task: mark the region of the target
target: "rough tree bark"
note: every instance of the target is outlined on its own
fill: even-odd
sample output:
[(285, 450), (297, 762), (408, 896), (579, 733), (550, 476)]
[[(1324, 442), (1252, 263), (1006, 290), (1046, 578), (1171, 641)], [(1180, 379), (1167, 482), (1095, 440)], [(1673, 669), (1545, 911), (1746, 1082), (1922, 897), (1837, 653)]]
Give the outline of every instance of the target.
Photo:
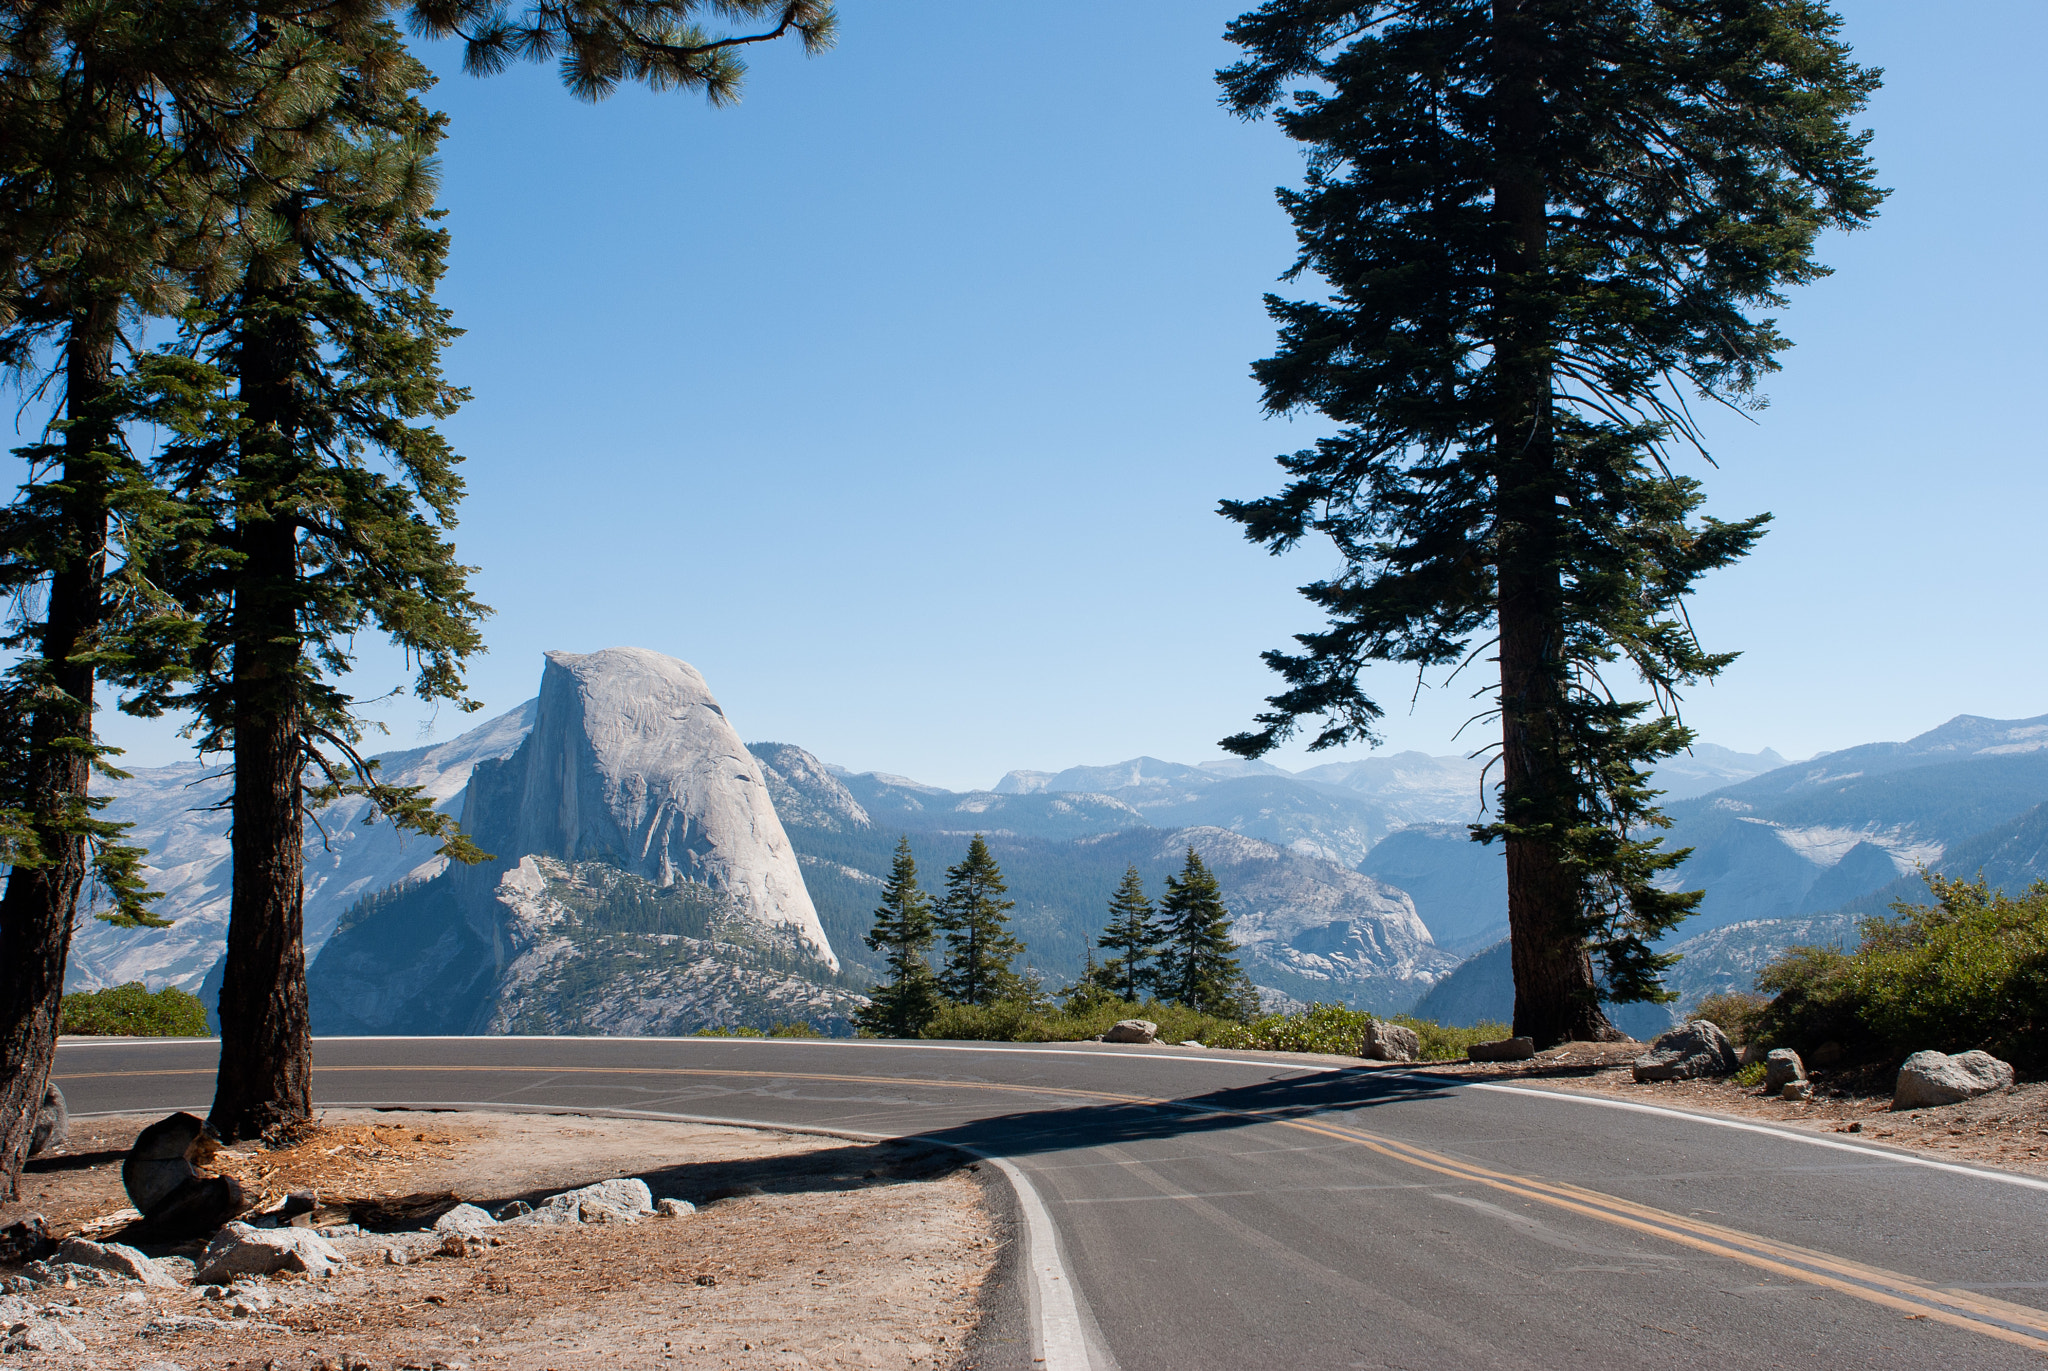
[[(1573, 782), (1564, 743), (1562, 542), (1553, 418), (1553, 375), (1548, 360), (1550, 319), (1543, 299), (1548, 200), (1541, 160), (1544, 109), (1538, 0), (1494, 0), (1496, 83), (1494, 212), (1500, 223), (1495, 265), (1495, 367), (1500, 378), (1499, 411), (1493, 434), (1499, 518), (1498, 615), (1504, 818), (1512, 825), (1565, 829), (1574, 819)], [(1516, 988), (1513, 1031), (1545, 1048), (1561, 1041), (1615, 1036), (1599, 1005), (1591, 961), (1581, 933), (1578, 885), (1541, 834), (1509, 835), (1505, 839), (1512, 963)]]
[(45, 692), (32, 709), (29, 728), (28, 786), (32, 826), (44, 863), (11, 868), (0, 904), (0, 1192), (14, 1200), (52, 1065), (73, 923), (89, 860), (87, 838), (74, 821), (84, 816), (90, 778), (94, 669), (77, 658), (91, 648), (101, 616), (109, 498), (104, 465), (93, 456), (108, 437), (84, 421), (111, 388), (117, 309), (102, 300), (75, 315), (65, 342), (66, 417), (76, 422), (64, 434), (65, 527), (59, 564), (52, 569), (46, 618), (37, 648), (46, 672)]
[[(226, 1140), (252, 1138), (311, 1119), (311, 1041), (303, 943), (303, 707), (299, 695), (297, 528), (288, 511), (245, 508), (237, 522), (243, 561), (234, 585), (232, 688), (234, 692), (231, 915), (219, 1011), (222, 1045), (210, 1122)], [(244, 440), (245, 461), (289, 462), (292, 448), (292, 338), (260, 323), (251, 328), (240, 359), (241, 393), (252, 426)]]

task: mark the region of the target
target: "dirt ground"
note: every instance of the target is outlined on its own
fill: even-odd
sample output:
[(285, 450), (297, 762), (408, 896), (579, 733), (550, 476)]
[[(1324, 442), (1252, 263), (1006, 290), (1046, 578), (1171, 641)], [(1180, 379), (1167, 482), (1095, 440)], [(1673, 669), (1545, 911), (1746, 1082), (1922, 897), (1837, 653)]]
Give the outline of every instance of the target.
[(1872, 1067), (1812, 1071), (1816, 1094), (1805, 1102), (1788, 1101), (1726, 1079), (1636, 1083), (1629, 1066), (1648, 1046), (1641, 1043), (1572, 1043), (1515, 1063), (1431, 1063), (1428, 1070), (1612, 1096), (1642, 1103), (1749, 1118), (1812, 1131), (1848, 1134), (1960, 1163), (1986, 1165), (2048, 1177), (2048, 1082), (2023, 1083), (2014, 1089), (1949, 1106), (1892, 1112), (1890, 1075)]
[[(352, 1265), (327, 1280), (275, 1276), (219, 1287), (144, 1289), (132, 1283), (44, 1286), (0, 1298), (0, 1336), (55, 1326), (81, 1346), (0, 1354), (0, 1367), (140, 1368), (388, 1371), (392, 1368), (469, 1368), (932, 1367), (956, 1364), (976, 1324), (979, 1295), (1005, 1239), (981, 1196), (979, 1168), (944, 1150), (765, 1131), (584, 1117), (334, 1110), (321, 1116), (321, 1132), (290, 1150), (222, 1152), (214, 1167), (273, 1197), (308, 1188), (367, 1223), (415, 1230), (334, 1237)], [(53, 1230), (115, 1242), (127, 1202), (118, 1174), (121, 1155), (148, 1118), (79, 1120), (65, 1154), (31, 1162), (22, 1203), (0, 1208), (0, 1224), (41, 1212)], [(654, 1195), (695, 1202), (698, 1213), (619, 1224), (499, 1227), (471, 1256), (442, 1255), (439, 1236), (416, 1229), (457, 1197), (491, 1209), (623, 1175), (645, 1179)], [(187, 1283), (198, 1248), (145, 1248)]]

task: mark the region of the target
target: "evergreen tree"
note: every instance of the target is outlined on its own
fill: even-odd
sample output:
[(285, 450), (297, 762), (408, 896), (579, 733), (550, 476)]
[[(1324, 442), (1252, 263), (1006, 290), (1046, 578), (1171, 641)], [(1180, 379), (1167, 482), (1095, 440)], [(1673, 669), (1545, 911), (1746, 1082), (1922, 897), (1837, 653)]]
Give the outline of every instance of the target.
[(1231, 918), (1222, 901), (1217, 880), (1190, 845), (1181, 874), (1167, 877), (1160, 909), (1164, 938), (1159, 986), (1168, 997), (1203, 1012), (1238, 1017), (1245, 976), (1235, 957), (1236, 945), (1230, 934)]
[(1154, 919), (1154, 908), (1144, 891), (1142, 879), (1135, 865), (1130, 865), (1109, 903), (1109, 921), (1097, 941), (1097, 946), (1112, 954), (1097, 970), (1099, 983), (1125, 1001), (1136, 1001), (1156, 988), (1160, 974), (1155, 962), (1168, 930)]
[(871, 991), (871, 1003), (856, 1013), (857, 1027), (875, 1036), (916, 1038), (939, 1011), (942, 1003), (928, 957), (935, 940), (935, 926), (929, 898), (921, 888), (907, 834), (901, 838), (881, 905), (874, 912), (874, 924), (863, 940), (870, 949), (886, 953), (890, 980)]
[(94, 726), (97, 687), (106, 681), (135, 690), (122, 706), (144, 716), (156, 712), (190, 626), (139, 570), (178, 518), (127, 441), (135, 423), (186, 433), (209, 422), (207, 369), (132, 352), (133, 322), (178, 307), (181, 274), (202, 268), (218, 208), (206, 199), (208, 148), (194, 144), (175, 115), (176, 101), (232, 72), (237, 59), (210, 12), (179, 0), (125, 7), (61, 1), (0, 11), (0, 366), (22, 381), (28, 407), (52, 399), (41, 440), (15, 451), (26, 467), (16, 500), (0, 514), (0, 588), (18, 609), (4, 643), (13, 660), (0, 683), (0, 858), (10, 867), (0, 906), (0, 1194), (14, 1194), (51, 1062), (68, 951), (79, 898), (88, 881), (109, 899), (98, 916), (128, 926), (157, 924), (139, 871), (144, 853), (121, 839), (124, 827), (97, 817), (107, 798), (88, 793), (93, 772), (118, 778)]
[(1023, 944), (1008, 931), (1008, 912), (1015, 902), (998, 898), (1007, 892), (1000, 871), (981, 834), (976, 833), (962, 862), (947, 869), (946, 892), (936, 912), (936, 926), (946, 934), (946, 950), (939, 980), (943, 992), (955, 1002), (981, 1007), (1029, 993), (1028, 983), (1012, 969), (1012, 962), (1023, 950)]
[[(1788, 287), (1825, 274), (1812, 252), (1822, 230), (1863, 226), (1881, 202), (1861, 136), (1849, 124), (1878, 82), (1838, 39), (1839, 21), (1816, 0), (1418, 0), (1397, 4), (1272, 0), (1229, 26), (1246, 58), (1220, 74), (1228, 105), (1246, 118), (1268, 113), (1309, 152), (1304, 187), (1280, 193), (1302, 249), (1291, 273), (1316, 280), (1316, 299), (1266, 301), (1280, 327), (1278, 352), (1254, 366), (1269, 412), (1319, 411), (1336, 431), (1280, 461), (1289, 479), (1280, 494), (1221, 508), (1276, 554), (1315, 534), (1332, 539), (1347, 563), (1341, 574), (1302, 588), (1329, 623), (1265, 658), (1286, 683), (1259, 723), (1224, 746), (1252, 758), (1318, 719), (1312, 750), (1372, 739), (1381, 708), (1358, 684), (1371, 662), (1449, 668), (1490, 652), (1498, 664), (1500, 809), (1474, 838), (1506, 842), (1517, 1031), (1541, 1045), (1612, 1034), (1598, 1001), (1666, 998), (1654, 947), (1700, 899), (1670, 887), (1685, 852), (1662, 850), (1650, 768), (1690, 742), (1676, 714), (1680, 689), (1714, 677), (1733, 659), (1697, 643), (1682, 606), (1697, 578), (1746, 554), (1766, 521), (1699, 518), (1700, 485), (1674, 469), (1682, 448), (1704, 449), (1683, 392), (1740, 405), (1787, 346), (1770, 316)], [(1649, 701), (1623, 699), (1622, 672), (1644, 681)]]

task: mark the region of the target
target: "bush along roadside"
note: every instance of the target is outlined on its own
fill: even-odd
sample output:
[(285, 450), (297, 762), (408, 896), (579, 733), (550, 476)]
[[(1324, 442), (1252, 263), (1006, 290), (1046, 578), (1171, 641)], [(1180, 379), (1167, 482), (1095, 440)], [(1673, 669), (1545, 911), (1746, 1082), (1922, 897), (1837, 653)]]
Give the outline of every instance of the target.
[(152, 994), (141, 981), (99, 990), (66, 994), (62, 999), (60, 1029), (63, 1034), (105, 1036), (209, 1037), (205, 1008), (197, 997), (170, 985)]
[(1758, 975), (1758, 987), (1774, 997), (1756, 1010), (1745, 1026), (1749, 1040), (1763, 1047), (1792, 1047), (1808, 1054), (1823, 1044), (1838, 1044), (1847, 1059), (1898, 1061), (1925, 1049), (1952, 1054), (1982, 1048), (2032, 1076), (2048, 1071), (2048, 882), (2037, 882), (2018, 897), (1990, 890), (1983, 880), (1962, 881), (1930, 873), (1927, 878), (1937, 902), (1930, 906), (1894, 905), (1894, 916), (1864, 921), (1860, 946), (1852, 953), (1813, 947), (1792, 948)]

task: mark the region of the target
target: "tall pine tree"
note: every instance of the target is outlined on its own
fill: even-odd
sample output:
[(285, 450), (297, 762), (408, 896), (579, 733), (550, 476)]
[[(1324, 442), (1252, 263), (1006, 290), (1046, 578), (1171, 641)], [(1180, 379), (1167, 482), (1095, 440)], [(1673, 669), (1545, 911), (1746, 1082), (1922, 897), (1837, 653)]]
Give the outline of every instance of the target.
[(1097, 946), (1111, 954), (1095, 972), (1096, 981), (1125, 1001), (1135, 1001), (1157, 989), (1161, 969), (1156, 964), (1161, 944), (1168, 934), (1165, 926), (1155, 920), (1153, 905), (1146, 895), (1138, 868), (1131, 865), (1109, 902), (1109, 921), (1097, 940)]
[[(99, 684), (133, 688), (123, 708), (153, 714), (189, 640), (189, 623), (139, 570), (180, 519), (128, 442), (137, 423), (188, 433), (213, 419), (206, 368), (134, 353), (137, 322), (179, 307), (183, 280), (211, 260), (221, 206), (208, 197), (211, 150), (178, 116), (181, 103), (230, 79), (240, 59), (209, 8), (179, 0), (139, 7), (56, 0), (0, 11), (0, 363), (23, 383), (27, 409), (51, 400), (42, 440), (15, 452), (26, 467), (16, 500), (0, 514), (0, 588), (19, 609), (3, 644), (14, 656), (0, 687), (0, 842), (9, 871), (0, 906), (0, 1193), (14, 1193), (52, 1058), (66, 963), (80, 894), (90, 881), (108, 900), (99, 916), (130, 926), (155, 923), (139, 870), (143, 852), (121, 840), (122, 826), (97, 817), (106, 797), (89, 794), (93, 772), (116, 777), (94, 724)], [(261, 102), (243, 104), (237, 118), (259, 116)]]
[(874, 923), (863, 940), (870, 949), (885, 953), (890, 980), (871, 991), (871, 1003), (856, 1013), (857, 1027), (874, 1036), (917, 1038), (938, 1012), (943, 1001), (928, 957), (935, 940), (936, 929), (929, 898), (919, 884), (917, 870), (907, 835), (901, 838), (881, 904), (874, 912)]
[(937, 927), (946, 934), (946, 950), (939, 984), (949, 999), (966, 1005), (984, 1006), (1027, 993), (1028, 983), (1011, 968), (1024, 946), (1008, 929), (1008, 912), (1015, 902), (999, 898), (1007, 892), (999, 868), (981, 835), (976, 833), (962, 862), (947, 869), (946, 891), (935, 914)]
[[(1380, 708), (1358, 681), (1372, 662), (1450, 668), (1489, 653), (1498, 664), (1499, 810), (1474, 838), (1506, 842), (1517, 1031), (1542, 1045), (1612, 1035), (1599, 1001), (1665, 998), (1655, 945), (1700, 898), (1671, 888), (1684, 852), (1662, 850), (1650, 768), (1691, 741), (1676, 715), (1679, 692), (1733, 660), (1696, 642), (1682, 604), (1697, 578), (1746, 554), (1766, 521), (1699, 518), (1700, 485), (1674, 468), (1683, 449), (1705, 450), (1685, 393), (1741, 405), (1787, 346), (1772, 317), (1786, 288), (1825, 274), (1813, 251), (1822, 230), (1864, 225), (1882, 200), (1853, 119), (1877, 83), (1838, 40), (1838, 21), (1819, 0), (1418, 0), (1399, 4), (1272, 0), (1229, 26), (1246, 58), (1220, 75), (1228, 105), (1246, 118), (1268, 113), (1309, 152), (1304, 187), (1280, 193), (1317, 298), (1266, 301), (1280, 327), (1278, 352), (1254, 366), (1269, 412), (1319, 411), (1336, 431), (1280, 461), (1288, 479), (1280, 494), (1221, 508), (1277, 554), (1316, 534), (1334, 542), (1345, 570), (1302, 589), (1329, 623), (1266, 657), (1287, 687), (1228, 749), (1257, 757), (1314, 718), (1313, 749), (1372, 739)], [(1650, 699), (1631, 702), (1625, 676), (1642, 680)]]
[(1182, 871), (1166, 879), (1160, 910), (1164, 933), (1158, 984), (1171, 999), (1206, 1013), (1237, 1017), (1243, 1003), (1245, 975), (1234, 955), (1237, 947), (1230, 933), (1231, 917), (1223, 902), (1217, 880), (1190, 845)]

